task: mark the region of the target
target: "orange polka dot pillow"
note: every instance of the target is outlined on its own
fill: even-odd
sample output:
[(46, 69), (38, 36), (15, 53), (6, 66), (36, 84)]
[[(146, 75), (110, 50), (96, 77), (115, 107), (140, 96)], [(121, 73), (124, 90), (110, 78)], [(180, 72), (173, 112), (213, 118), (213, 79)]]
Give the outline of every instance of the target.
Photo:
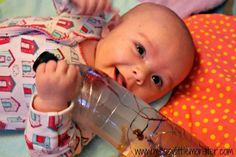
[(172, 97), (166, 106), (161, 109), (162, 113), (173, 121), (187, 130), (210, 147), (215, 149), (228, 151), (228, 155), (231, 156), (236, 155), (236, 16), (229, 16), (218, 14), (202, 14), (193, 16), (185, 20), (186, 23), (193, 37), (194, 42), (196, 46), (196, 55), (195, 64), (190, 75), (175, 91)]

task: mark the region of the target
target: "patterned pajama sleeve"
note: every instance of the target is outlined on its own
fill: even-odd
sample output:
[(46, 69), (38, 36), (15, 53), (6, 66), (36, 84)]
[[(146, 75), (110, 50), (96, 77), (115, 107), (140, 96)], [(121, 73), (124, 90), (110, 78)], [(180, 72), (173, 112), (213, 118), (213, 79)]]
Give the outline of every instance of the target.
[(76, 127), (75, 123), (72, 122), (72, 111), (74, 107), (73, 101), (65, 110), (58, 112), (40, 112), (33, 109), (32, 105), (32, 101), (30, 106), (30, 110), (29, 115), (27, 120), (27, 124), (25, 132), (25, 139), (30, 155), (35, 157), (42, 156), (48, 156), (65, 157), (72, 156), (75, 152), (78, 153), (81, 151), (81, 138), (80, 129)]

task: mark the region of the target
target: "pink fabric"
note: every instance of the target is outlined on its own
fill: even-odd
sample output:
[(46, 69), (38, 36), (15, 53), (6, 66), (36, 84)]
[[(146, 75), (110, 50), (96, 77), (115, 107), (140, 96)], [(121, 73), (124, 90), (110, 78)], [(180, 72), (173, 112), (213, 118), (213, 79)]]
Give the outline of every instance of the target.
[(226, 0), (138, 0), (141, 2), (153, 2), (159, 4), (161, 4), (168, 7), (177, 13), (180, 17), (184, 18), (189, 16), (190, 15), (201, 12), (206, 11), (212, 9), (217, 6), (223, 3)]

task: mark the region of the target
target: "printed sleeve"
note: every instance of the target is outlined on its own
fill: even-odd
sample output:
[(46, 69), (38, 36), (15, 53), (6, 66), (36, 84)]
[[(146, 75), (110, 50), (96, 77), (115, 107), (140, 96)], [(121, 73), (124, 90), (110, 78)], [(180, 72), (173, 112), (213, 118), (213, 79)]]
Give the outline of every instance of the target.
[(56, 10), (58, 15), (63, 14), (61, 13), (66, 13), (74, 15), (78, 15), (79, 13), (79, 11), (77, 7), (71, 3), (71, 0), (53, 0), (54, 6)]
[(54, 156), (70, 156), (81, 151), (81, 134), (80, 129), (78, 129), (72, 121), (72, 111), (74, 107), (73, 101), (69, 106), (69, 107), (62, 111), (58, 112), (40, 112), (33, 109), (32, 104), (33, 100), (35, 96), (34, 96), (30, 103), (28, 119), (27, 120), (27, 125), (25, 131), (25, 141), (29, 151), (30, 155), (34, 157), (51, 155)]

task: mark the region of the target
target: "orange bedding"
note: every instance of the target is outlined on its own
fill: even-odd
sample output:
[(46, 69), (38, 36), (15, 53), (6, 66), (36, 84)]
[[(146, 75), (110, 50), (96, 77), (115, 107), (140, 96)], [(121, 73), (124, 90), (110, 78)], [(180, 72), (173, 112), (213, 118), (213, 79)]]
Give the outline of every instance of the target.
[(187, 79), (176, 89), (171, 99), (167, 105), (161, 109), (162, 113), (176, 123), (188, 131), (206, 144), (211, 148), (217, 150), (213, 155), (220, 156), (226, 155), (231, 156), (236, 156), (236, 16), (229, 16), (218, 14), (202, 14), (193, 16), (185, 20), (186, 23), (193, 37), (194, 42), (196, 46), (196, 55), (195, 64), (191, 73)]

